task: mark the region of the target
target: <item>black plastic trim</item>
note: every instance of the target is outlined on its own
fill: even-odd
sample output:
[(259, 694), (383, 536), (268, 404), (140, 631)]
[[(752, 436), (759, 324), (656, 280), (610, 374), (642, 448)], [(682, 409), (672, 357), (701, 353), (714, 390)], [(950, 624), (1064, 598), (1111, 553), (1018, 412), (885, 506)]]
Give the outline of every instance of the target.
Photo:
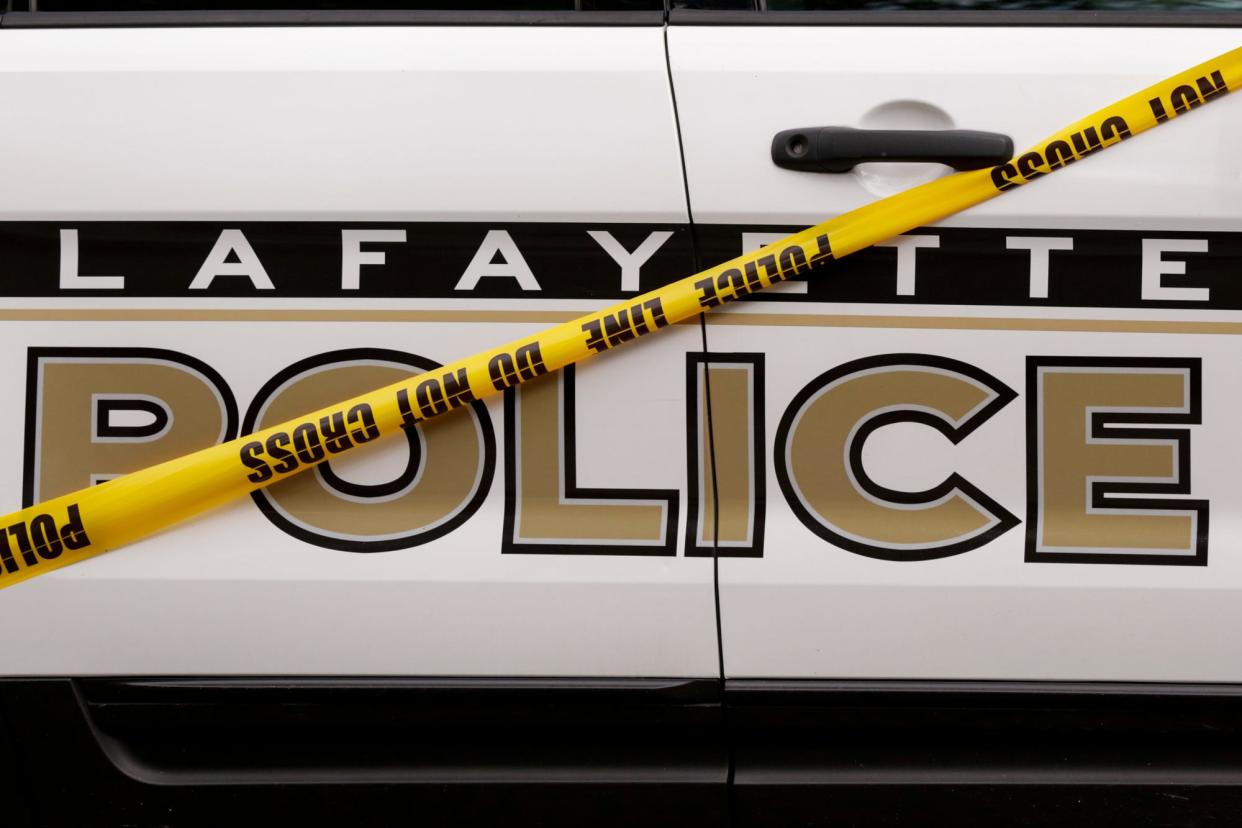
[(35, 770), (23, 793), (39, 805), (39, 825), (224, 825), (243, 824), (367, 825), (664, 826), (721, 825), (726, 821), (728, 765), (717, 679), (277, 677), (146, 678), (0, 679), (0, 703), (14, 726), (16, 766)]
[(28, 769), (23, 768), (19, 770), (16, 760), (17, 753), (16, 744), (7, 721), (4, 706), (0, 702), (0, 777), (7, 781), (4, 790), (5, 825), (15, 828), (27, 828), (33, 824), (25, 792), (30, 789)]
[(0, 679), (0, 708), (12, 732), (10, 760), (38, 825), (205, 825), (265, 823), (399, 825), (471, 825), (818, 826), (1071, 825), (1184, 826), (1236, 824), (1242, 803), (1242, 684), (1168, 683), (731, 679), (625, 678), (342, 678), (322, 677)]
[(972, 10), (908, 11), (903, 10), (863, 11), (722, 11), (687, 9), (674, 9), (669, 12), (669, 25), (732, 26), (896, 26), (921, 27), (1107, 27), (1130, 28), (1150, 27), (1171, 28), (1242, 28), (1242, 12), (1182, 10), (1156, 11), (1112, 11)]
[(645, 11), (395, 11), (358, 10), (150, 12), (11, 12), (0, 17), (0, 28), (121, 28), (357, 26), (543, 26), (614, 27), (659, 26), (664, 24), (664, 12), (657, 10)]
[(837, 126), (787, 129), (776, 133), (771, 144), (771, 159), (777, 167), (798, 171), (837, 174), (853, 171), (857, 164), (868, 162), (924, 162), (941, 163), (959, 171), (988, 168), (1002, 164), (1014, 157), (1013, 140), (1005, 134), (961, 129), (935, 130), (879, 130)]
[(129, 778), (148, 785), (253, 785), (369, 783), (415, 785), (626, 782), (630, 784), (723, 785), (726, 760), (719, 723), (719, 684), (716, 680), (612, 679), (293, 679), (85, 680), (77, 682), (79, 698), (94, 737), (114, 766)]
[(1161, 684), (1070, 682), (728, 680), (725, 693), (735, 766), (732, 815), (735, 825), (784, 827), (817, 825), (918, 826), (973, 825), (1035, 826), (1059, 825), (1195, 826), (1235, 823), (1242, 804), (1242, 755), (1235, 749), (1242, 732), (1242, 687), (1235, 684)]

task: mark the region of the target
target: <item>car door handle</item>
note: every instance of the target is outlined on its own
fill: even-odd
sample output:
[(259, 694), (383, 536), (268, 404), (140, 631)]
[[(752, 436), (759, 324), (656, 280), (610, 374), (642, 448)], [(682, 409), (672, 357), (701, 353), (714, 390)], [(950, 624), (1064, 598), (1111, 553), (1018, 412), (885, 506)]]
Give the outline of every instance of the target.
[(811, 172), (844, 173), (865, 162), (933, 162), (947, 165), (958, 171), (986, 168), (1004, 163), (1013, 157), (1013, 141), (1008, 135), (971, 130), (866, 130), (847, 127), (814, 127), (810, 128), (783, 130), (775, 135), (771, 148), (772, 160), (777, 166), (787, 169)]

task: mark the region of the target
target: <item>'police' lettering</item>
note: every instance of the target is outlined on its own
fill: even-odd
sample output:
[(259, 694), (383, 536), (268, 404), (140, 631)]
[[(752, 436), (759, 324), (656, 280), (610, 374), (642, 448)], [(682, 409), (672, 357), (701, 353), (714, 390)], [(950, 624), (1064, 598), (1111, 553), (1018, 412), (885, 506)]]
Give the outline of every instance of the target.
[(833, 257), (829, 240), (826, 234), (821, 234), (816, 237), (816, 250), (810, 257), (809, 264), (813, 267), (829, 260)]
[(698, 303), (701, 308), (707, 309), (740, 299), (766, 286), (784, 281), (833, 257), (827, 234), (819, 234), (815, 240), (816, 246), (809, 259), (801, 245), (790, 245), (780, 251), (779, 255), (767, 254), (752, 261), (744, 262), (741, 268), (729, 267), (714, 276), (708, 276), (696, 281), (693, 286), (699, 290)]
[(796, 275), (800, 274), (801, 270), (808, 267), (807, 260), (803, 250), (800, 246), (794, 245), (781, 250), (779, 262), (782, 279), (787, 279), (789, 273)]
[(700, 307), (705, 308), (717, 307), (720, 303), (716, 290), (716, 281), (711, 276), (695, 281), (694, 286), (700, 290), (700, 294), (698, 300)]
[[(51, 514), (40, 513), (25, 521), (0, 529), (0, 575), (17, 573), (22, 569), (37, 566), (42, 562), (56, 559), (65, 551), (83, 549), (91, 544), (77, 504), (70, 504), (66, 509), (67, 520), (60, 526)], [(14, 544), (20, 559), (14, 554)]]
[(781, 270), (775, 255), (770, 254), (759, 258), (756, 262), (757, 267), (762, 267), (767, 278), (767, 285), (775, 284), (784, 280)]
[(54, 519), (49, 514), (38, 514), (30, 521), (30, 532), (31, 540), (36, 551), (40, 557), (46, 560), (52, 560), (60, 555), (63, 547), (58, 537), (58, 530)]

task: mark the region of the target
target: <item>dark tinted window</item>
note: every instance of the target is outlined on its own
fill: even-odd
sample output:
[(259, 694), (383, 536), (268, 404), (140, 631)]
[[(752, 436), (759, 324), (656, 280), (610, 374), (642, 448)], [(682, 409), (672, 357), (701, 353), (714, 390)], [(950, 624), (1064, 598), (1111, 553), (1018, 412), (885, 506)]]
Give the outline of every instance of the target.
[(759, 0), (765, 10), (776, 12), (785, 11), (911, 10), (1038, 10), (1061, 11), (1079, 10), (1102, 11), (1154, 11), (1196, 9), (1209, 10), (1242, 10), (1242, 0)]
[[(676, 10), (766, 11), (779, 21), (779, 12), (896, 10), (919, 11), (1072, 11), (1076, 10), (1095, 11), (1152, 12), (1190, 10), (1215, 11), (1242, 11), (1242, 0), (672, 0), (671, 7)], [(768, 18), (762, 22), (774, 22)], [(800, 22), (808, 22), (804, 17)]]
[(14, 11), (36, 10), (40, 12), (91, 12), (114, 11), (134, 12), (269, 11), (446, 11), (460, 12), (483, 11), (649, 11), (664, 9), (663, 0), (515, 0), (507, 3), (501, 0), (363, 0), (357, 3), (346, 0), (272, 0), (211, 2), (207, 0), (15, 0), (9, 4)]

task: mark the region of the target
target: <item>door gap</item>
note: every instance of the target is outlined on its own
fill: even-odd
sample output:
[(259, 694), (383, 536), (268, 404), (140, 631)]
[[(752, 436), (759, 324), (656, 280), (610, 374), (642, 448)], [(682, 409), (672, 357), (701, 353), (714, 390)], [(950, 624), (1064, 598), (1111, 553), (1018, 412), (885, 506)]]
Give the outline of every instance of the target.
[[(715, 614), (722, 734), (727, 756), (726, 793), (726, 818), (729, 824), (733, 824), (735, 777), (735, 753), (724, 690), (726, 686), (719, 570), (719, 491), (717, 483), (714, 432), (712, 416), (712, 400), (707, 326), (705, 313), (700, 313), (699, 319), (704, 376), (705, 411), (707, 422), (707, 454), (712, 484), (712, 553), (713, 599)], [(665, 60), (678, 147), (689, 232), (692, 246), (692, 259), (696, 274), (702, 270), (703, 266), (691, 201), (683, 138), (672, 71), (669, 44), (668, 3), (663, 31)]]

